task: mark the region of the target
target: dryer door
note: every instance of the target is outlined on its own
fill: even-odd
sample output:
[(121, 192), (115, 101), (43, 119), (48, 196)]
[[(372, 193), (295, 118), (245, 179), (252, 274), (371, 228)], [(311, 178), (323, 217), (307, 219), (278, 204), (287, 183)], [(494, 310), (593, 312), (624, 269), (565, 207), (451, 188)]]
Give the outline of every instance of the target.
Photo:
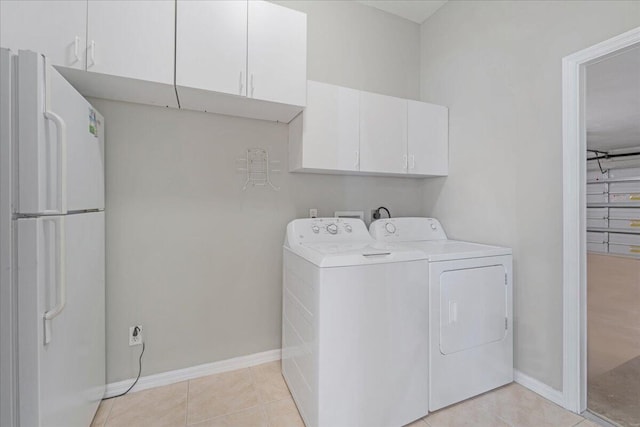
[(440, 352), (445, 355), (502, 340), (506, 334), (507, 302), (506, 272), (504, 265), (490, 265), (471, 268), (443, 271), (440, 276)]
[(512, 262), (511, 255), (432, 262), (429, 266), (429, 373), (429, 412), (433, 411), (477, 395), (513, 381), (512, 283)]

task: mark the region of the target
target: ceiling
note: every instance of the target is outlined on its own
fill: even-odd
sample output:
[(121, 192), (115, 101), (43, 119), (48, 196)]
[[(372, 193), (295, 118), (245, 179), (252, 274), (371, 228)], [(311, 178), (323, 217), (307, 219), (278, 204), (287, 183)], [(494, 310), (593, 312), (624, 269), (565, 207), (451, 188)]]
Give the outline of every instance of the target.
[(401, 17), (412, 21), (421, 24), (449, 0), (361, 0), (355, 0), (360, 3)]
[(623, 148), (640, 147), (640, 46), (586, 67), (587, 94), (586, 99), (586, 112), (587, 144), (589, 148), (606, 151)]

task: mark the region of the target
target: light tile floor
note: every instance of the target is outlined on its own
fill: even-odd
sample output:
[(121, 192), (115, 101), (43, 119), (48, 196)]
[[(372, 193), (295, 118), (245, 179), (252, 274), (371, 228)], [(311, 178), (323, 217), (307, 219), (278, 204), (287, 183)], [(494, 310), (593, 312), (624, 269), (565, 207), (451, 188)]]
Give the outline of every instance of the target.
[[(216, 427), (305, 427), (280, 372), (280, 362), (273, 362), (254, 367), (195, 379), (166, 386), (145, 390), (102, 402), (91, 427), (175, 427), (179, 426)], [(410, 427), (485, 427), (511, 426), (516, 427), (596, 427), (594, 423), (565, 410), (517, 384), (512, 384), (436, 412), (411, 424)]]

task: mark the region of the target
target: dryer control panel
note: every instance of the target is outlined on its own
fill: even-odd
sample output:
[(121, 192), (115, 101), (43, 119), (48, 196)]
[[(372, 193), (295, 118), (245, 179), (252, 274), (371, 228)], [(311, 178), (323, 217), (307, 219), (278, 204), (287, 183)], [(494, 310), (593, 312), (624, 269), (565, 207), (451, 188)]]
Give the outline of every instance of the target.
[(373, 240), (362, 220), (351, 218), (304, 218), (291, 221), (287, 227), (287, 234), (289, 241), (289, 245), (314, 243), (333, 242), (337, 243), (342, 242), (369, 242)]
[(406, 217), (404, 218), (393, 218), (381, 219), (371, 223), (369, 230), (374, 239), (379, 241), (390, 242), (427, 241), (440, 240), (447, 240), (447, 235), (438, 220), (434, 218), (412, 217)]

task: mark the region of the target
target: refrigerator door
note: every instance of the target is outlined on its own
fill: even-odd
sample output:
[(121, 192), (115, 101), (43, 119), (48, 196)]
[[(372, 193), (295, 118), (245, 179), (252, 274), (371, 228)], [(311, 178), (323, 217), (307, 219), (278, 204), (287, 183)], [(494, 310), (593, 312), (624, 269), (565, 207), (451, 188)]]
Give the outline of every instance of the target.
[[(105, 377), (105, 315), (104, 212), (93, 212), (62, 216), (17, 219), (18, 319), (20, 326), (19, 343), (19, 413), (21, 425), (43, 427), (48, 426), (85, 427), (90, 424), (104, 391)], [(46, 313), (56, 315), (45, 321)]]
[(77, 211), (104, 209), (104, 159), (103, 120), (99, 113), (48, 63), (42, 55), (26, 51), (20, 51), (18, 61), (18, 128), (19, 132), (18, 151), (18, 214), (61, 214)]
[(13, 279), (13, 261), (12, 244), (13, 240), (12, 223), (12, 147), (13, 121), (12, 98), (14, 88), (12, 78), (15, 71), (13, 57), (7, 49), (0, 49), (0, 344), (0, 426), (12, 426), (17, 423), (15, 407), (16, 403), (15, 393), (17, 361), (15, 340), (17, 336), (16, 313), (16, 288)]

